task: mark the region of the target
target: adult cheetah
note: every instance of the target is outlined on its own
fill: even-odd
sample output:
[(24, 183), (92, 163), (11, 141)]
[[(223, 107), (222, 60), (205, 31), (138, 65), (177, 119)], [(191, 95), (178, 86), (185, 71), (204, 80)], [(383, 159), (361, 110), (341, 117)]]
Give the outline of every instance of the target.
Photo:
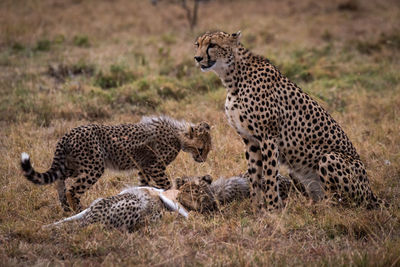
[(284, 164), (288, 166), (291, 178), (305, 187), (309, 196), (315, 201), (330, 195), (342, 203), (357, 205), (364, 205), (370, 208), (378, 207), (383, 203), (371, 190), (365, 169), (355, 148), (337, 122), (314, 100), (286, 77), (265, 58), (255, 55), (245, 48), (239, 41), (241, 33), (207, 32), (196, 39), (195, 46), (195, 60), (203, 71), (213, 71), (219, 76), (227, 91), (225, 106), (226, 115), (230, 124), (242, 138), (246, 146), (246, 158), (248, 162), (248, 173), (250, 177), (252, 201), (257, 208), (265, 207), (269, 210), (280, 208), (281, 202), (278, 191), (277, 177), (279, 164)]
[[(166, 168), (177, 156), (180, 150), (190, 153), (196, 162), (204, 162), (211, 148), (210, 126), (205, 121), (196, 125), (183, 121), (179, 121), (161, 115), (160, 117), (144, 117), (138, 124), (124, 124), (111, 126), (91, 124), (75, 128), (61, 138), (57, 145), (51, 169), (44, 173), (39, 173), (32, 168), (28, 154), (22, 152), (21, 159), (21, 166), (26, 178), (36, 184), (49, 184), (58, 180), (57, 188), (60, 201), (65, 211), (74, 210), (81, 210), (80, 201), (76, 194), (82, 194), (90, 188), (103, 174), (106, 167), (118, 170), (126, 170), (135, 169), (139, 170), (140, 183), (146, 185), (153, 183), (160, 188), (167, 189), (171, 187), (171, 183), (165, 172)], [(66, 191), (65, 180), (70, 177), (75, 179), (74, 184)]]

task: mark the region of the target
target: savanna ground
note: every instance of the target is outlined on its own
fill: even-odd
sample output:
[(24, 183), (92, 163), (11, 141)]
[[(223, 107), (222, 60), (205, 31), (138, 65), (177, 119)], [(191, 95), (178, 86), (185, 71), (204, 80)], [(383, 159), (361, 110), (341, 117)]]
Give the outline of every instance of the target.
[[(400, 4), (397, 0), (373, 1), (292, 1), (288, 0), (212, 1), (200, 5), (198, 25), (193, 32), (189, 30), (185, 12), (179, 5), (161, 2), (155, 7), (145, 0), (93, 1), (66, 1), (44, 0), (21, 1), (3, 0), (0, 5), (0, 261), (2, 265), (99, 265), (287, 265), (321, 265), (400, 266)], [(205, 120), (212, 124), (213, 148), (206, 163), (198, 164), (182, 153), (167, 171), (172, 178), (188, 174), (211, 174), (214, 178), (242, 173), (246, 167), (241, 140), (228, 125), (223, 112), (225, 91), (216, 75), (199, 71), (193, 61), (193, 41), (198, 34), (215, 29), (221, 29), (229, 32), (242, 31), (242, 42), (252, 50), (267, 57), (287, 75), (323, 105), (343, 127), (357, 148), (367, 167), (373, 191), (394, 205), (386, 211), (370, 211), (337, 207), (322, 203), (310, 206), (305, 198), (292, 195), (283, 211), (267, 215), (253, 214), (248, 201), (233, 203), (214, 215), (193, 214), (188, 221), (173, 214), (132, 234), (105, 230), (98, 224), (80, 230), (74, 224), (54, 230), (41, 230), (41, 226), (68, 216), (61, 209), (53, 186), (35, 186), (24, 179), (19, 168), (20, 152), (29, 152), (36, 168), (44, 172), (50, 165), (57, 139), (73, 127), (91, 122), (108, 123), (137, 122), (142, 115), (163, 113), (181, 119), (197, 122)], [(117, 193), (126, 185), (138, 183), (136, 173), (106, 173), (82, 199), (85, 206), (95, 199)]]

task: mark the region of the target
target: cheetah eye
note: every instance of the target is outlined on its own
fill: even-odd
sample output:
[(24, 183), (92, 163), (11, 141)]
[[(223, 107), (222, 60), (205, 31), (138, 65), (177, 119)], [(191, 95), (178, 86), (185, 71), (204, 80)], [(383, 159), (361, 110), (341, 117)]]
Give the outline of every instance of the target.
[(194, 45), (197, 47), (199, 47), (199, 43), (197, 42), (196, 41)]
[(209, 43), (209, 44), (208, 48), (212, 48), (216, 47), (216, 44), (214, 43)]

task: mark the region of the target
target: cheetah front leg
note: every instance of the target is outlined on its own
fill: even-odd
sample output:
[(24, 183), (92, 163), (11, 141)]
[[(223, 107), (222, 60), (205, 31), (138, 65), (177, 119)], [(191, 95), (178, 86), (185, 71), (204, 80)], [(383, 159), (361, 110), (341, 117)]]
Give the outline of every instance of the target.
[(262, 142), (262, 146), (260, 147), (259, 143), (250, 141), (244, 137), (244, 142), (246, 145), (246, 158), (248, 162), (248, 174), (250, 177), (251, 199), (253, 206), (259, 209), (266, 207), (267, 211), (272, 211), (280, 206), (280, 200), (278, 190), (277, 176), (278, 174), (278, 166), (277, 162), (278, 158), (278, 152), (277, 147), (273, 141), (266, 141)]
[[(304, 189), (305, 190), (303, 185), (297, 180), (298, 183), (285, 176), (278, 173), (277, 178), (278, 186), (278, 190), (281, 201), (282, 201), (286, 200), (291, 192), (296, 192)], [(246, 173), (240, 175), (240, 176), (249, 180), (251, 178), (250, 177), (247, 171)]]
[(171, 183), (169, 178), (165, 172), (166, 168), (163, 164), (159, 163), (147, 167), (143, 167), (140, 171), (139, 173), (140, 179), (140, 183), (143, 185), (149, 185), (150, 181), (153, 181), (156, 185), (158, 187), (166, 190), (171, 188)]
[(260, 185), (263, 179), (262, 174), (262, 157), (260, 148), (258, 143), (250, 141), (249, 139), (243, 138), (244, 143), (246, 146), (245, 158), (246, 156), (248, 170), (247, 171), (247, 176), (249, 180), (250, 186), (250, 190), (251, 202), (253, 207), (261, 209), (262, 207), (262, 199), (263, 193)]
[(262, 181), (262, 189), (264, 193), (264, 198), (263, 200), (266, 206), (268, 211), (270, 211), (281, 207), (281, 200), (279, 195), (278, 186), (278, 180), (277, 180), (279, 169), (278, 162), (278, 158), (279, 154), (278, 147), (274, 139), (267, 139), (262, 142), (261, 149), (262, 158), (263, 174), (264, 178)]

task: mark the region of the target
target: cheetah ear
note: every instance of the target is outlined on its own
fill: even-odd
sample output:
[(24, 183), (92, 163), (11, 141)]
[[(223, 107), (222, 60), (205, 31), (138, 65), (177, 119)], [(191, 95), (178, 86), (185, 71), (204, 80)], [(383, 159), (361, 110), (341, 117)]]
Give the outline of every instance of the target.
[(201, 179), (208, 184), (211, 184), (212, 182), (212, 177), (209, 175), (204, 175)]
[(210, 127), (211, 128), (209, 124), (206, 122), (201, 122), (200, 125), (200, 127), (206, 130), (206, 131), (210, 131)]
[(189, 138), (190, 139), (192, 139), (193, 138), (194, 130), (192, 126), (188, 126), (187, 131), (185, 134), (185, 136)]
[(181, 186), (185, 183), (183, 178), (179, 177), (178, 177), (175, 179), (176, 189), (180, 189)]
[(237, 31), (239, 32), (233, 33), (231, 35), (232, 39), (236, 41), (238, 44), (241, 37), (241, 31)]

